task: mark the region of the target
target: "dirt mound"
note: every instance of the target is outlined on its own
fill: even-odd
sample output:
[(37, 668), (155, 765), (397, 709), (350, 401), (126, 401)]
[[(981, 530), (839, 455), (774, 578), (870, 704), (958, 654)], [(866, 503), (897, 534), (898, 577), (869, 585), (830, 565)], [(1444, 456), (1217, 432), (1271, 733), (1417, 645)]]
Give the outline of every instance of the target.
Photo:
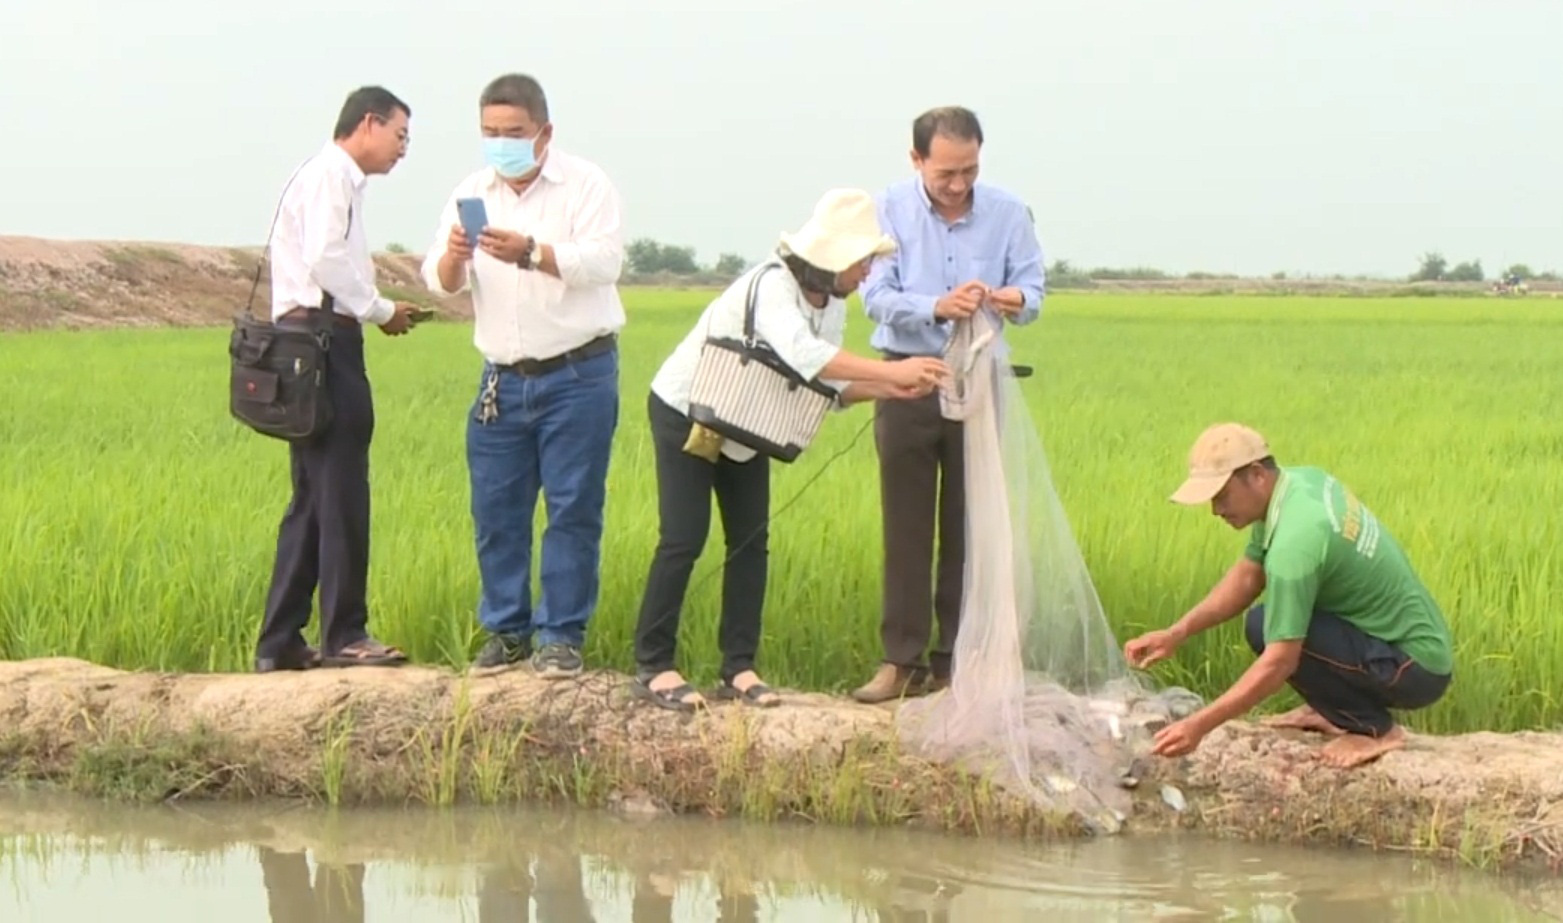
[[(422, 667), (314, 671), (272, 675), (128, 673), (68, 659), (0, 663), (0, 772), (125, 798), (290, 796), (354, 803), (561, 800), (637, 813), (684, 812), (856, 823), (912, 824), (950, 830), (1075, 831), (1065, 819), (1038, 817), (985, 782), (917, 762), (896, 750), (891, 709), (818, 694), (790, 694), (783, 707), (765, 711), (725, 705), (694, 717), (665, 712), (631, 700), (622, 675), (602, 672), (561, 683), (544, 682), (523, 668), (484, 677)], [(1318, 737), (1239, 724), (1218, 729), (1190, 759), (1154, 762), (1136, 790), (1136, 806), (1124, 832), (1180, 828), (1288, 842), (1327, 842), (1441, 854), (1479, 865), (1552, 865), (1563, 852), (1563, 777), (1555, 769), (1563, 734), (1413, 736), (1406, 748), (1358, 771), (1335, 771), (1312, 760)]]
[[(259, 248), (205, 247), (174, 243), (98, 241), (64, 241), (24, 237), (0, 237), (0, 331), (90, 328), (112, 326), (202, 326), (226, 324), (249, 298), (261, 252)], [(380, 291), (392, 299), (437, 305), (443, 317), (470, 318), (470, 298), (434, 299), (418, 279), (419, 258), (411, 254), (376, 254)], [(263, 273), (254, 301), (263, 315), (269, 302), (269, 282)]]

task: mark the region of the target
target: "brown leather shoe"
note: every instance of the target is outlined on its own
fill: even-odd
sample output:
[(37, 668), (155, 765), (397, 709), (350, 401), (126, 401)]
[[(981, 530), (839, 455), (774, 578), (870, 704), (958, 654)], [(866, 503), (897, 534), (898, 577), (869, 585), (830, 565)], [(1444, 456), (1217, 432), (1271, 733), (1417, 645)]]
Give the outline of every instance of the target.
[(922, 695), (928, 672), (923, 668), (912, 668), (886, 663), (881, 665), (872, 679), (867, 683), (851, 692), (851, 698), (866, 704), (875, 704), (903, 697)]

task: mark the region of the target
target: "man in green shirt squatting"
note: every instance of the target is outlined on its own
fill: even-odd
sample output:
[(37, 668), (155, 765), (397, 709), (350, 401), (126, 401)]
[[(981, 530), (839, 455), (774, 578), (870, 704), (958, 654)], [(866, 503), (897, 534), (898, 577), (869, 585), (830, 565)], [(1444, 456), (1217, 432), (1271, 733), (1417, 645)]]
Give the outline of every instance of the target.
[[(1210, 427), (1196, 441), (1189, 455), (1190, 476), (1170, 499), (1189, 506), (1209, 502), (1213, 512), (1236, 530), (1252, 526), (1245, 552), (1207, 596), (1169, 629), (1148, 632), (1124, 645), (1127, 660), (1139, 669), (1172, 656), (1181, 642), (1246, 610), (1245, 634), (1258, 659), (1226, 693), (1199, 711), (1158, 731), (1152, 753), (1173, 758), (1190, 753), (1212, 729), (1245, 713), (1289, 683), (1307, 704), (1266, 722), (1270, 726), (1319, 731), (1334, 738), (1319, 753), (1324, 764), (1343, 769), (1361, 765), (1404, 745), (1405, 734), (1388, 710), (1424, 708), (1438, 700), (1450, 685), (1453, 663), (1450, 634), (1441, 611), (1412, 568), (1398, 542), (1343, 484), (1318, 467), (1279, 467), (1260, 433), (1230, 422)], [(1267, 604), (1250, 606), (1265, 592)]]

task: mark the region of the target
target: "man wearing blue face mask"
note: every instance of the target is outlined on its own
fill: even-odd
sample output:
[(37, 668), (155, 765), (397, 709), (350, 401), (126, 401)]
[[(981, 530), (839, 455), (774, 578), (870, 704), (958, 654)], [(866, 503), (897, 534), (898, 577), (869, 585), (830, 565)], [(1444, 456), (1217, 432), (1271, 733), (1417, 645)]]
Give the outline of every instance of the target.
[[(578, 675), (587, 623), (597, 603), (606, 473), (619, 410), (617, 336), (626, 319), (616, 286), (624, 260), (618, 191), (598, 166), (552, 145), (553, 129), (543, 88), (530, 76), (509, 73), (492, 81), (479, 96), (480, 121), (486, 166), (462, 180), (451, 195), (421, 269), (426, 286), (443, 296), (471, 290), (475, 314), (475, 345), (484, 360), (468, 420), (466, 444), (477, 554), (482, 585), (477, 617), (489, 636), (473, 666), (480, 668), (506, 667), (530, 658), (539, 675), (552, 678)], [(541, 599), (532, 604), (533, 518), (540, 489), (546, 501), (547, 525), (541, 541)], [(456, 205), (463, 198), (482, 199), (488, 223), (477, 240), (467, 240)]]

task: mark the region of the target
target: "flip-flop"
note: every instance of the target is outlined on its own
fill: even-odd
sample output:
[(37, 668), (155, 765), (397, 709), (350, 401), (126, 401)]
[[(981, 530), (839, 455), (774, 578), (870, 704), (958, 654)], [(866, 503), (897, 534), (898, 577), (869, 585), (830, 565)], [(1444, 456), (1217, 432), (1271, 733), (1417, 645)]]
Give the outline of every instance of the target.
[(334, 654), (324, 656), (321, 662), (327, 666), (337, 667), (401, 665), (407, 663), (408, 657), (397, 648), (386, 645), (372, 638), (367, 638), (360, 641), (349, 644)]
[(747, 706), (765, 708), (776, 707), (780, 702), (780, 696), (764, 683), (758, 681), (741, 691), (729, 683), (720, 683), (715, 692), (716, 697), (725, 700), (737, 701)]
[(630, 686), (636, 698), (668, 710), (689, 713), (704, 705), (704, 701), (688, 701), (690, 695), (699, 697), (699, 692), (687, 682), (665, 690), (655, 690), (651, 688), (647, 679), (635, 679)]

